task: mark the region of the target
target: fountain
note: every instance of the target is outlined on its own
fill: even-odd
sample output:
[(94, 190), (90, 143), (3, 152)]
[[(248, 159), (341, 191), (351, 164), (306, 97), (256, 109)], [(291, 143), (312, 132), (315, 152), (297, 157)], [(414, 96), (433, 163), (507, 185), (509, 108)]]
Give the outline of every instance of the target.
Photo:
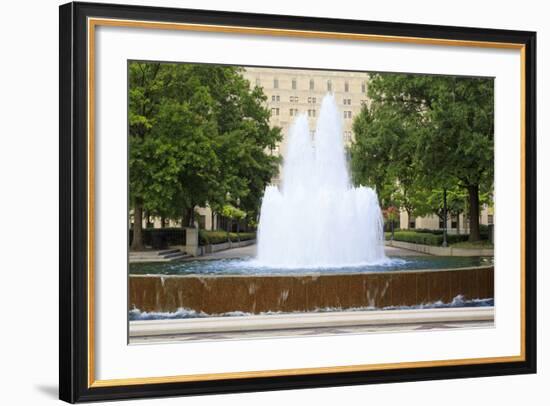
[(276, 186), (268, 186), (263, 197), (258, 233), (257, 263), (262, 266), (288, 269), (321, 268), (338, 268), (374, 264), (384, 260), (383, 220), (376, 192), (370, 188), (362, 186), (353, 187), (350, 182), (342, 136), (341, 114), (332, 95), (326, 95), (323, 99), (314, 139), (310, 135), (307, 116), (303, 114), (297, 118), (290, 129), (288, 150), (283, 165), (283, 181), (280, 189)]
[[(351, 185), (342, 137), (340, 115), (333, 96), (329, 95), (323, 99), (314, 140), (310, 135), (307, 116), (298, 116), (290, 129), (288, 150), (284, 161), (282, 186), (267, 186), (262, 203), (256, 257), (244, 256), (162, 263), (130, 264), (129, 293), (129, 312), (131, 320), (143, 319), (285, 314), (289, 313), (379, 309), (480, 306), (493, 306), (494, 288), (494, 267), (491, 259), (479, 257), (448, 257), (428, 256), (386, 257), (384, 251), (383, 220), (376, 192), (367, 187)], [(248, 328), (259, 328), (250, 322)]]

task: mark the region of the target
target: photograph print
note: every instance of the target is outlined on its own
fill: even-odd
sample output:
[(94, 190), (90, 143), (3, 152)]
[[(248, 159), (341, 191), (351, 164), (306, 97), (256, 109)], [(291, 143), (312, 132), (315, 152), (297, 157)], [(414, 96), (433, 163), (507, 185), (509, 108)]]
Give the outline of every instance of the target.
[(367, 333), (494, 328), (494, 78), (381, 72), (367, 72), (163, 62), (128, 60), (128, 182), (128, 319), (130, 344)]

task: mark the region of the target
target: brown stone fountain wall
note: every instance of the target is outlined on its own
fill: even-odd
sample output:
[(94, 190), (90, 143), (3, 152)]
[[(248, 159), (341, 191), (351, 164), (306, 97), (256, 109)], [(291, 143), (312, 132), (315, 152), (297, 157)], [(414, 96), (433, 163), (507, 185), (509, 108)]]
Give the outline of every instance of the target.
[(307, 275), (267, 275), (247, 276), (243, 275), (221, 276), (176, 275), (164, 276), (145, 276), (131, 275), (129, 283), (129, 309), (137, 308), (143, 311), (153, 311), (172, 312), (181, 307), (212, 314), (236, 311), (258, 313), (270, 311), (290, 312), (295, 311), (309, 311), (321, 308), (347, 308), (371, 306), (379, 308), (389, 306), (410, 306), (439, 301), (450, 302), (458, 295), (463, 295), (465, 299), (486, 298), (494, 298), (494, 268), (490, 266), (464, 269), (411, 271), (361, 274)]

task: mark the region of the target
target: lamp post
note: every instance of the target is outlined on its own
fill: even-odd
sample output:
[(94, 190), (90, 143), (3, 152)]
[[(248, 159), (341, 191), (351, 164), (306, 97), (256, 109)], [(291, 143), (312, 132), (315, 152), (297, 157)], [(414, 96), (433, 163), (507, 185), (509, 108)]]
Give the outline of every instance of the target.
[(443, 218), (444, 216), (443, 225), (443, 240), (442, 244), (443, 248), (448, 246), (447, 241), (447, 190), (445, 187), (443, 190)]
[[(240, 233), (239, 235), (240, 227), (240, 219), (241, 218), (237, 217), (237, 239), (239, 243), (240, 241)], [(237, 197), (236, 202), (237, 206), (237, 210), (239, 208), (240, 204), (240, 199), (241, 198)]]
[(389, 210), (391, 225), (391, 241), (395, 240), (394, 239), (394, 232), (395, 228), (394, 224), (395, 218), (397, 214), (396, 213), (397, 210), (396, 209), (394, 205), (390, 206)]

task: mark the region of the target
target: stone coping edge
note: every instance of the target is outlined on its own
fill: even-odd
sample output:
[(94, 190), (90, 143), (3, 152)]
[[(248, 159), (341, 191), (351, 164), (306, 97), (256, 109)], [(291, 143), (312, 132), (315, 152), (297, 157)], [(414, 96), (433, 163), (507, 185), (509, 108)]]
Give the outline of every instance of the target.
[(355, 311), (304, 313), (273, 315), (221, 317), (186, 319), (134, 321), (129, 321), (129, 337), (136, 337), (200, 333), (233, 332), (292, 329), (322, 327), (367, 326), (425, 323), (434, 323), (472, 321), (494, 321), (494, 307), (469, 307), (463, 308), (389, 310)]
[(389, 275), (415, 273), (442, 272), (469, 270), (480, 270), (491, 271), (494, 269), (494, 265), (489, 265), (485, 266), (470, 267), (456, 268), (450, 268), (440, 269), (436, 268), (432, 269), (421, 269), (401, 270), (389, 271), (367, 272), (328, 273), (314, 272), (314, 271), (307, 273), (294, 273), (290, 270), (287, 275), (282, 273), (276, 274), (186, 274), (182, 275), (176, 274), (129, 274), (129, 277), (174, 278), (230, 278), (241, 277), (245, 278), (272, 277), (293, 277), (297, 278), (306, 277), (311, 277), (316, 278), (326, 276), (341, 276), (364, 275)]
[(393, 247), (409, 250), (435, 256), (459, 256), (463, 257), (474, 256), (494, 256), (494, 249), (486, 248), (474, 248), (446, 247), (426, 245), (394, 240), (385, 241), (386, 245)]

